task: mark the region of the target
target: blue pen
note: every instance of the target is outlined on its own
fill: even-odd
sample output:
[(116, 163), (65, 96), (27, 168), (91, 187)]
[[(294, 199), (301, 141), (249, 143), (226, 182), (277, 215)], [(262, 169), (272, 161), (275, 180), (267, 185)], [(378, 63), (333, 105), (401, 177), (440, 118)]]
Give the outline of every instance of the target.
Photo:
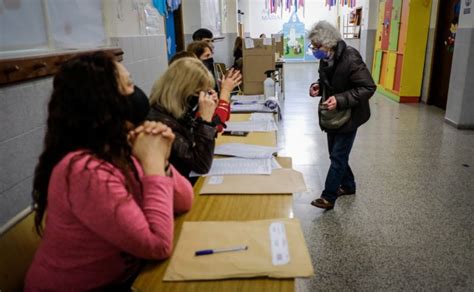
[(228, 252), (243, 251), (248, 249), (248, 246), (237, 246), (235, 247), (227, 248), (213, 249), (199, 250), (195, 252), (195, 256), (209, 255), (211, 254), (224, 252)]
[(237, 105), (242, 105), (251, 104), (255, 104), (258, 102), (256, 101), (237, 101), (232, 104)]

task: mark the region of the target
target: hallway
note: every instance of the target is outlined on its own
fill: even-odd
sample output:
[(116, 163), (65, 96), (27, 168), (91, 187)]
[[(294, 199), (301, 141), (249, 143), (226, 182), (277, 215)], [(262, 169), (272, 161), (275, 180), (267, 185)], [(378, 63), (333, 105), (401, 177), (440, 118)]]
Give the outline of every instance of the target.
[(315, 269), (315, 277), (297, 281), (298, 291), (339, 291), (348, 290), (371, 291), (401, 290), (472, 291), (474, 283), (474, 131), (463, 131), (455, 129), (444, 122), (444, 110), (422, 104), (398, 104), (376, 93), (371, 100), (372, 118), (359, 129), (349, 162), (356, 176), (357, 194), (340, 198), (333, 210), (325, 212), (310, 205), (311, 200), (320, 196), (329, 164), (325, 134), (320, 130), (317, 120), (317, 99), (310, 98), (308, 94), (309, 84), (317, 79), (317, 65), (309, 63), (303, 64), (286, 63), (285, 67), (286, 97), (283, 109), (283, 118), (279, 133), (280, 156), (292, 156), (294, 168), (304, 173), (308, 192), (294, 194), (294, 216), (300, 219)]

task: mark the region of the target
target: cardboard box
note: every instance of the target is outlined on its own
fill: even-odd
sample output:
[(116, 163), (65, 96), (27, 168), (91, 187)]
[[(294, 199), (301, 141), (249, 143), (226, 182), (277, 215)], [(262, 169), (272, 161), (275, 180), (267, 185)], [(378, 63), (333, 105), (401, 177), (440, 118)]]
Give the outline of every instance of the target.
[(247, 47), (246, 45), (246, 41), (244, 38), (243, 55), (243, 86), (244, 94), (263, 94), (263, 83), (266, 78), (265, 71), (270, 70), (275, 70), (275, 39), (272, 40), (272, 45), (264, 45), (262, 39), (252, 39), (253, 43), (253, 48)]
[(278, 55), (278, 57), (282, 57), (284, 54), (283, 37), (283, 35), (281, 34), (272, 34), (272, 37), (275, 41), (275, 50)]

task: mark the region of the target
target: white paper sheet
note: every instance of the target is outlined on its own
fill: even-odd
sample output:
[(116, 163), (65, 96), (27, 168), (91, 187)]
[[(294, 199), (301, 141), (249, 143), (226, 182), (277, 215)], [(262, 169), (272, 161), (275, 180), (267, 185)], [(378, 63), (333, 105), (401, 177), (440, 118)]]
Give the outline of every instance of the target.
[(277, 109), (270, 109), (263, 104), (263, 102), (258, 102), (256, 103), (236, 103), (238, 104), (232, 103), (231, 106), (231, 112), (247, 112), (245, 113), (252, 112), (260, 112), (271, 113), (276, 112), (279, 110)]
[(282, 167), (276, 159), (275, 157), (272, 157), (272, 170), (275, 169), (281, 169)]
[[(206, 174), (202, 174), (204, 176), (211, 176), (234, 175), (270, 175), (272, 171), (272, 158), (260, 159), (232, 158), (224, 158), (222, 159), (214, 159), (210, 171)], [(189, 176), (198, 176), (201, 174), (195, 174), (197, 173), (193, 172)]]
[(268, 121), (275, 121), (273, 114), (274, 113), (252, 113), (250, 116), (250, 120), (255, 121), (261, 120)]
[(273, 34), (271, 35), (274, 40), (275, 38), (275, 42), (278, 43), (282, 41), (282, 34)]
[(247, 49), (251, 49), (254, 48), (254, 42), (252, 38), (245, 38), (244, 40), (245, 44), (245, 48)]
[(270, 45), (271, 47), (272, 43), (272, 38), (264, 38), (263, 41), (263, 45)]
[(257, 120), (258, 121), (254, 121), (232, 122), (228, 122), (227, 121), (225, 130), (226, 132), (231, 131), (257, 132), (268, 132), (277, 131), (278, 127), (275, 121)]
[(231, 101), (241, 102), (254, 101), (259, 101), (263, 102), (265, 100), (263, 95), (234, 95), (232, 96), (231, 97)]
[(208, 182), (208, 184), (213, 185), (219, 185), (223, 183), (224, 179), (224, 177), (222, 176), (214, 176), (210, 177), (210, 178)]
[(285, 226), (283, 222), (273, 222), (269, 227), (270, 238), (270, 242), (272, 257), (272, 263), (274, 266), (285, 265), (289, 263), (290, 259), (288, 244), (288, 240), (287, 239)]
[(225, 143), (215, 147), (214, 154), (232, 156), (244, 158), (272, 158), (274, 153), (278, 151), (278, 147), (271, 147), (256, 145), (240, 143)]

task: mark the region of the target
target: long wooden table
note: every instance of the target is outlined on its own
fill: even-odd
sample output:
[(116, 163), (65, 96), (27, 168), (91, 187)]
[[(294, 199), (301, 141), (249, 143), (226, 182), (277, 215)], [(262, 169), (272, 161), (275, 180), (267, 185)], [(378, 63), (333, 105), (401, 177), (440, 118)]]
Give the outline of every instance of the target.
[[(281, 218), (293, 218), (292, 198), (291, 194), (285, 195), (246, 195), (242, 194), (224, 195), (198, 195), (204, 179), (200, 178), (194, 187), (195, 198), (191, 211), (176, 218), (175, 223), (175, 230), (174, 245), (176, 245), (184, 221), (227, 221), (232, 220), (236, 221)], [(133, 284), (133, 288), (139, 291), (239, 291), (294, 291), (294, 279), (281, 279), (259, 278), (203, 281), (171, 282), (163, 282), (162, 280), (170, 260), (149, 263), (142, 271)], [(217, 144), (233, 142), (249, 143), (268, 146), (276, 146), (276, 132), (266, 133), (249, 133), (248, 137), (221, 136), (217, 139)], [(240, 121), (248, 119), (249, 114), (233, 114), (231, 121)]]

